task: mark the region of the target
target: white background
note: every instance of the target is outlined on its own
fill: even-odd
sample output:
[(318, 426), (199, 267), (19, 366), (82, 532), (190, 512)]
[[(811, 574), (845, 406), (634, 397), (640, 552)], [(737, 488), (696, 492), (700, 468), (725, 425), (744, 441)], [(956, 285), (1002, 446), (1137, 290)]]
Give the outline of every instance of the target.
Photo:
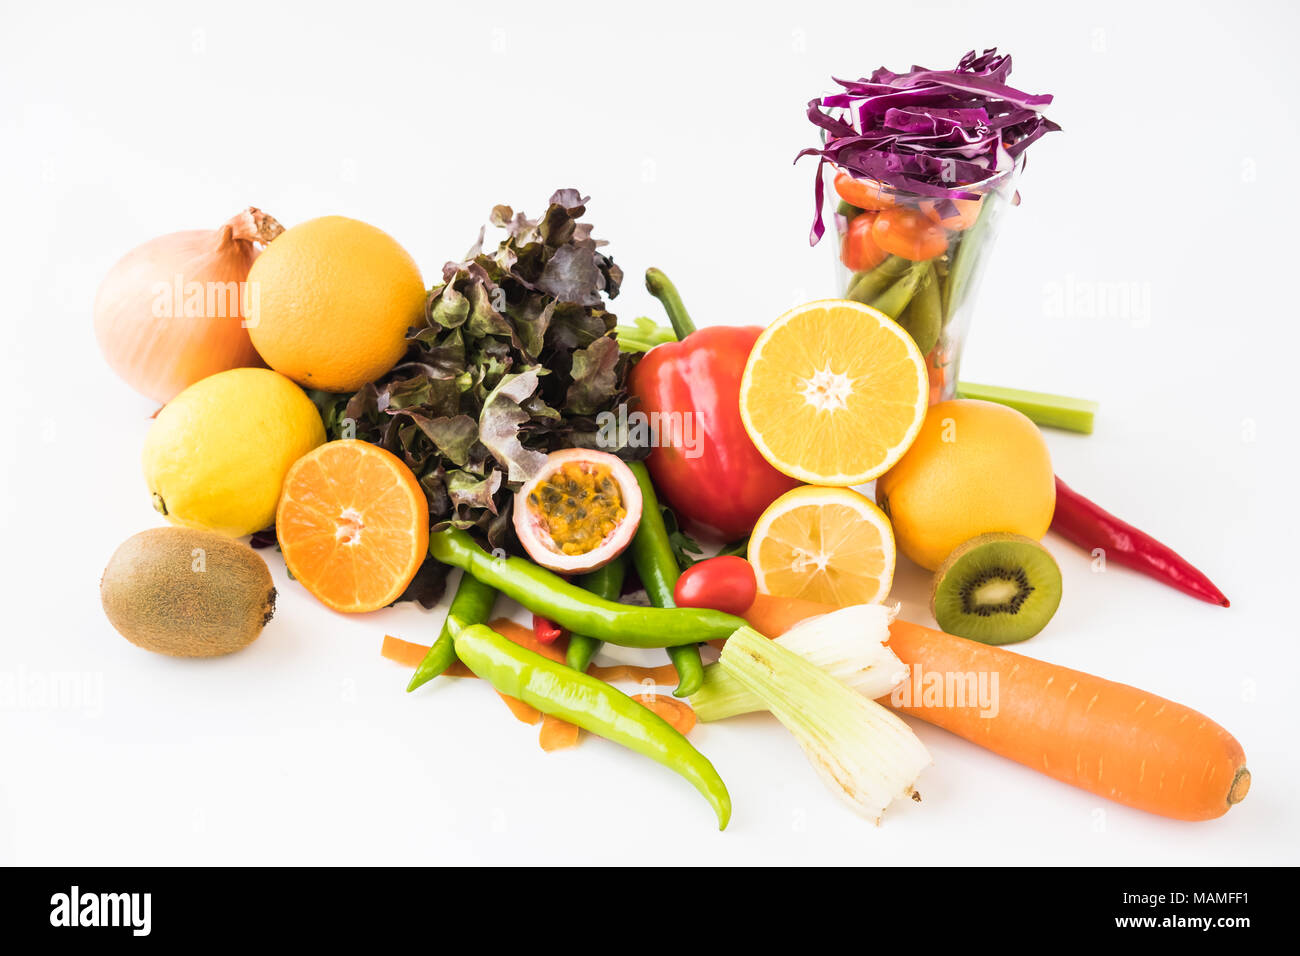
[[(0, 713), (0, 863), (835, 863), (906, 864), (1296, 863), (1297, 763), (1296, 495), (1294, 194), (1297, 8), (1292, 4), (968, 3), (612, 4), (139, 4), (135, 10), (4, 0), (0, 31), (0, 153), (4, 440), (0, 442), (4, 706)], [(658, 311), (638, 280), (647, 265), (664, 267), (703, 323), (767, 323), (792, 304), (834, 293), (831, 247), (807, 247), (813, 168), (790, 161), (815, 136), (802, 111), (834, 75), (859, 76), (878, 65), (950, 67), (966, 49), (996, 44), (1015, 54), (1015, 85), (1058, 97), (1049, 113), (1066, 128), (1036, 144), (980, 298), (964, 377), (1100, 399), (1095, 435), (1047, 434), (1059, 473), (1073, 485), (1195, 559), (1234, 600), (1222, 611), (1121, 569), (1093, 575), (1083, 554), (1049, 536), (1067, 579), (1060, 614), (1023, 652), (1143, 687), (1206, 712), (1243, 742), (1255, 780), (1248, 801), (1214, 823), (1175, 823), (1103, 802), (918, 723), (936, 763), (921, 780), (924, 804), (893, 807), (874, 829), (827, 793), (789, 735), (762, 715), (698, 729), (693, 738), (728, 781), (736, 809), (730, 830), (718, 834), (706, 804), (674, 774), (598, 739), (550, 756), (479, 681), (448, 681), (405, 696), (406, 672), (378, 656), (384, 632), (428, 643), (441, 617), (409, 606), (349, 619), (316, 605), (269, 555), (282, 600), (275, 620), (251, 648), (227, 659), (185, 662), (153, 656), (126, 643), (102, 619), (96, 584), (118, 542), (156, 523), (137, 460), (153, 405), (121, 384), (99, 360), (89, 312), (98, 281), (121, 254), (156, 233), (210, 226), (255, 203), (288, 224), (331, 212), (366, 219), (400, 239), (432, 281), (445, 260), (462, 256), (495, 202), (537, 212), (558, 185), (592, 194), (589, 216), (630, 278), (615, 308), (625, 318)], [(908, 618), (927, 622), (925, 574), (902, 561), (896, 593)], [(86, 680), (87, 704), (49, 705), (39, 683), (68, 674)], [(1083, 295), (1132, 288), (1136, 310), (1093, 310)]]

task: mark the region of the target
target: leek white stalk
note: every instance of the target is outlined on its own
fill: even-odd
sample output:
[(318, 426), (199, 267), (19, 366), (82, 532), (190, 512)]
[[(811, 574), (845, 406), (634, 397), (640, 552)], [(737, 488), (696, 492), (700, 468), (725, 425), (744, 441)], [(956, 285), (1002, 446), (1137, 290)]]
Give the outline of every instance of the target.
[[(875, 604), (863, 604), (843, 608), (799, 623), (774, 641), (829, 674), (841, 683), (872, 699), (886, 696), (908, 677), (908, 668), (885, 644), (889, 636), (889, 625), (896, 614), (896, 608)], [(689, 698), (699, 720), (712, 721), (767, 709), (765, 702), (718, 664), (705, 668), (705, 679), (699, 691)]]
[(794, 736), (825, 783), (859, 813), (877, 823), (883, 810), (895, 799), (914, 795), (914, 784), (921, 771), (932, 762), (927, 750), (908, 726), (893, 713), (857, 691), (852, 690), (793, 651), (747, 627), (740, 628), (727, 640), (718, 664), (760, 700)]

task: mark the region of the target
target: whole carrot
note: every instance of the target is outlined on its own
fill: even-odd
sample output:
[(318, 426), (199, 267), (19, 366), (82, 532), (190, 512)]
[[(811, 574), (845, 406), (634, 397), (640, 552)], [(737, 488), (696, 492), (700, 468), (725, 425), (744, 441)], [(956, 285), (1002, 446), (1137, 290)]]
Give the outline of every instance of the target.
[(1201, 600), (1228, 608), (1230, 601), (1204, 574), (1167, 546), (1108, 512), (1070, 488), (1057, 476), (1056, 481), (1056, 503), (1051, 529), (1087, 551), (1102, 550), (1105, 559), (1145, 574)]
[[(1245, 797), (1251, 783), (1242, 747), (1226, 730), (1192, 709), (1132, 687), (896, 619), (891, 626), (890, 648), (912, 669), (911, 678), (888, 699), (892, 707), (932, 723), (1028, 767), (1117, 802), (1163, 816), (1185, 820), (1205, 820), (1218, 817)], [(981, 694), (972, 682), (982, 682), (989, 693)]]
[[(1216, 818), (1246, 797), (1251, 779), (1241, 746), (1226, 730), (1194, 710), (1129, 686), (896, 619), (891, 625), (889, 646), (911, 670), (909, 682), (881, 702), (949, 731), (987, 749), (1054, 778), (1124, 804), (1184, 821)], [(768, 635), (793, 624), (792, 617), (827, 613), (833, 606), (779, 600), (759, 601), (744, 616), (755, 629), (769, 628)]]

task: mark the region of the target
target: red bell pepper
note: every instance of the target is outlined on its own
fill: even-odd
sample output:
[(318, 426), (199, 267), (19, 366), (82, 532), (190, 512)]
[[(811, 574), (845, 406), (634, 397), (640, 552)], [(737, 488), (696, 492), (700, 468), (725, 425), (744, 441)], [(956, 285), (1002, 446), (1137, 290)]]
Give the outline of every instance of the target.
[[(680, 341), (657, 345), (643, 357), (630, 374), (630, 393), (640, 403), (634, 408), (657, 421), (683, 422), (681, 435), (691, 440), (664, 444), (662, 424), (660, 446), (653, 448), (646, 462), (656, 487), (678, 515), (691, 526), (714, 530), (727, 540), (747, 535), (760, 515), (772, 501), (801, 482), (777, 471), (761, 456), (746, 432), (739, 411), (740, 384), (748, 357), (762, 329), (756, 326), (718, 326), (696, 330), (672, 283), (656, 268), (646, 272), (646, 288), (662, 302)], [(664, 419), (665, 413), (683, 417)]]

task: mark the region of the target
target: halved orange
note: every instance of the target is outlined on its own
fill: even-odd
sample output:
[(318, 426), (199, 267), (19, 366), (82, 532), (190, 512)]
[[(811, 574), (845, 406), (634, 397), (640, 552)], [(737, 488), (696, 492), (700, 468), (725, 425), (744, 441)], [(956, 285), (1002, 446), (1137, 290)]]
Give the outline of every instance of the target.
[(805, 486), (791, 490), (772, 503), (758, 519), (749, 540), (747, 557), (754, 569), (760, 593), (842, 606), (883, 601), (891, 589), (896, 563), (896, 548), (892, 528), (886, 515), (864, 495), (850, 488)]
[(276, 534), (289, 572), (314, 596), (333, 610), (351, 613), (370, 611), (392, 604), (410, 583), (427, 554), (429, 535), (428, 501), (416, 477), (400, 459), (380, 447), (358, 440), (337, 440), (320, 446), (295, 462), (286, 475), (276, 515)]
[(887, 316), (873, 308), (849, 300), (820, 300), (792, 309), (773, 322), (757, 339), (743, 375), (740, 393), (741, 416), (750, 437), (763, 457), (782, 473), (819, 486), (850, 486), (868, 481), (887, 471), (905, 452), (921, 428), (927, 409), (929, 388), (924, 358), (908, 333)]

